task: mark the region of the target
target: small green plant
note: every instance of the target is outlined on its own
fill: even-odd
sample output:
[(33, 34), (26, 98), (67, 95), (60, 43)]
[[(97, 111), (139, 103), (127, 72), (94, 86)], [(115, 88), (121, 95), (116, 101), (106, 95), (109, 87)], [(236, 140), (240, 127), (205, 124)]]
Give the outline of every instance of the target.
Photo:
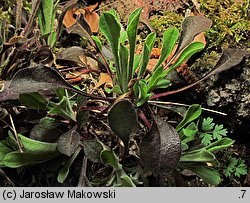
[[(83, 185), (106, 186), (129, 186), (146, 185), (144, 171), (150, 170), (155, 177), (163, 177), (173, 171), (179, 172), (184, 169), (188, 169), (194, 172), (210, 185), (217, 185), (221, 182), (216, 156), (216, 152), (231, 146), (234, 141), (225, 137), (226, 131), (222, 126), (213, 124), (211, 117), (200, 121), (202, 110), (201, 105), (191, 105), (176, 129), (151, 110), (151, 106), (155, 99), (184, 90), (211, 76), (238, 64), (245, 55), (245, 51), (225, 49), (218, 63), (213, 70), (196, 83), (175, 91), (167, 91), (171, 81), (165, 79), (167, 75), (196, 53), (204, 48), (204, 44), (199, 42), (193, 42), (194, 37), (211, 26), (211, 21), (207, 18), (196, 16), (188, 17), (183, 21), (181, 33), (177, 28), (171, 27), (164, 32), (163, 37), (162, 53), (152, 72), (148, 74), (147, 68), (151, 51), (154, 45), (156, 34), (152, 32), (146, 37), (142, 54), (135, 55), (137, 30), (141, 9), (134, 10), (129, 17), (126, 29), (122, 28), (119, 18), (114, 10), (102, 14), (100, 18), (100, 29), (106, 37), (112, 51), (111, 57), (106, 58), (102, 52), (103, 46), (98, 38), (92, 35), (91, 30), (83, 16), (77, 18), (75, 26), (78, 34), (87, 38), (92, 46), (96, 49), (97, 56), (93, 56), (112, 78), (115, 85), (109, 92), (111, 97), (90, 94), (68, 83), (55, 68), (39, 64), (23, 67), (16, 71), (11, 80), (5, 80), (1, 89), (0, 96), (1, 101), (17, 100), (28, 109), (43, 113), (43, 117), (35, 124), (30, 132), (24, 132), (28, 136), (16, 131), (13, 123), (4, 122), (10, 130), (7, 139), (0, 141), (0, 167), (18, 168), (30, 166), (58, 159), (61, 167), (58, 171), (57, 181), (63, 183), (68, 176), (72, 165), (84, 150), (83, 165), (79, 182)], [(41, 20), (44, 16), (40, 16), (40, 27), (45, 35), (52, 33), (51, 20)], [(98, 123), (110, 134), (104, 138), (97, 136), (96, 127)], [(96, 100), (106, 101), (104, 106), (95, 106), (88, 104)], [(96, 171), (87, 173), (86, 165), (91, 165)], [(163, 88), (165, 92), (156, 95), (154, 89)], [(30, 25), (23, 32), (26, 37), (30, 31)], [(12, 67), (10, 63), (4, 70), (7, 74)], [(12, 119), (12, 112), (6, 110), (8, 115)], [(53, 17), (54, 10), (50, 6), (50, 13)], [(137, 152), (131, 152), (131, 148), (136, 148)], [(132, 162), (127, 162), (127, 158), (131, 158)], [(166, 61), (172, 52), (172, 57)], [(25, 49), (30, 46), (24, 46)]]
[(38, 19), (38, 23), (42, 36), (44, 36), (48, 45), (51, 47), (53, 47), (56, 41), (55, 18), (56, 19), (57, 6), (60, 0), (41, 0), (41, 2), (37, 13)]
[(224, 170), (223, 171), (226, 177), (232, 178), (234, 177), (238, 177), (238, 178), (242, 176), (243, 175), (247, 175), (248, 170), (247, 169), (247, 164), (246, 166), (245, 161), (240, 158), (236, 158), (230, 155), (228, 155), (226, 159), (226, 161), (225, 165), (223, 165)]
[[(211, 21), (203, 17), (189, 17), (184, 20), (182, 27), (181, 37), (177, 28), (171, 27), (166, 30), (163, 35), (163, 43), (161, 55), (153, 70), (152, 74), (148, 75), (146, 71), (152, 49), (154, 46), (156, 35), (153, 31), (146, 37), (142, 55), (135, 55), (137, 30), (141, 9), (139, 8), (132, 13), (129, 17), (126, 30), (121, 31), (122, 26), (117, 15), (114, 10), (102, 14), (100, 18), (100, 29), (108, 40), (114, 57), (115, 71), (115, 81), (117, 85), (114, 87), (114, 91), (119, 94), (126, 94), (129, 90), (130, 82), (132, 79), (136, 81), (131, 88), (135, 97), (136, 103), (138, 107), (144, 104), (151, 97), (154, 90), (158, 88), (166, 88), (170, 85), (170, 81), (165, 79), (166, 76), (194, 54), (204, 48), (204, 44), (200, 42), (192, 42), (193, 38), (199, 33), (207, 29), (211, 26)], [(173, 50), (179, 38), (178, 48), (173, 56), (169, 60), (167, 64), (163, 66), (163, 64), (173, 51)], [(194, 22), (198, 23), (199, 27), (191, 27)], [(187, 31), (187, 27), (193, 31)], [(176, 59), (175, 63), (171, 63)], [(101, 49), (100, 44), (99, 47)]]

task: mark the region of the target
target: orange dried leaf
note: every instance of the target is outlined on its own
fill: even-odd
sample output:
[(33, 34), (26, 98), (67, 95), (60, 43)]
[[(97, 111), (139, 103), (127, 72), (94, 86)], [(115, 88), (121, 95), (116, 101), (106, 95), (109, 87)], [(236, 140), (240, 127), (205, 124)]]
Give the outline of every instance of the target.
[(63, 21), (63, 23), (67, 29), (68, 28), (71, 27), (76, 21), (75, 17), (74, 19), (74, 15), (76, 11), (76, 10), (72, 8), (73, 9), (68, 10), (65, 15)]
[(85, 13), (84, 16), (91, 29), (92, 32), (98, 32), (99, 28), (99, 16), (96, 12), (92, 12), (88, 9), (85, 9)]
[(107, 73), (102, 73), (100, 74), (100, 78), (99, 80), (96, 84), (94, 88), (95, 89), (99, 88), (100, 86), (105, 85), (105, 87), (110, 87), (108, 88), (112, 87), (111, 88), (113, 87), (113, 82), (111, 76)]
[(73, 8), (68, 10), (65, 15), (63, 21), (63, 23), (67, 29), (76, 23), (76, 18), (75, 20), (74, 16), (78, 16), (81, 14), (83, 14), (86, 20), (90, 27), (92, 32), (98, 32), (99, 28), (99, 15), (95, 12), (92, 11), (98, 6), (98, 3), (94, 4), (96, 5), (91, 5), (83, 9), (77, 9)]

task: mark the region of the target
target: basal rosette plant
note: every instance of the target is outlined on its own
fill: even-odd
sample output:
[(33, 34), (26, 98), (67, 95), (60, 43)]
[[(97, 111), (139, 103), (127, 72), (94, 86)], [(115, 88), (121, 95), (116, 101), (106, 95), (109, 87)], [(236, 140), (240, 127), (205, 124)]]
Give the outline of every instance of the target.
[[(212, 71), (195, 83), (175, 91), (168, 91), (171, 81), (165, 77), (194, 54), (204, 49), (204, 44), (200, 42), (193, 42), (194, 37), (211, 26), (211, 20), (201, 16), (190, 16), (183, 21), (181, 31), (173, 27), (167, 29), (163, 34), (161, 54), (151, 73), (147, 68), (156, 36), (153, 31), (145, 39), (142, 54), (136, 54), (136, 39), (141, 7), (130, 14), (125, 30), (120, 22), (119, 17), (114, 10), (101, 14), (99, 24), (100, 30), (105, 36), (111, 49), (112, 56), (106, 57), (103, 52), (103, 46), (99, 38), (93, 35), (88, 24), (82, 15), (78, 16), (75, 24), (71, 27), (71, 31), (87, 38), (89, 42), (96, 50), (97, 56), (93, 57), (111, 77), (115, 85), (109, 92), (110, 97), (94, 95), (81, 90), (68, 83), (55, 68), (37, 64), (17, 70), (10, 80), (4, 80), (2, 89), (0, 93), (0, 101), (18, 100), (29, 109), (45, 112), (46, 116), (41, 119), (32, 129), (28, 138), (11, 127), (7, 139), (0, 141), (0, 167), (19, 168), (43, 163), (63, 156), (62, 166), (58, 173), (57, 180), (62, 184), (68, 176), (70, 168), (79, 155), (84, 151), (83, 166), (83, 172), (79, 180), (79, 185), (92, 186), (129, 186), (146, 185), (144, 172), (149, 171), (158, 179), (160, 186), (165, 176), (174, 176), (173, 172), (178, 174), (184, 169), (188, 169), (194, 172), (210, 185), (218, 185), (221, 181), (217, 166), (216, 152), (231, 146), (234, 141), (225, 137), (226, 131), (219, 126), (210, 129), (208, 120), (204, 120), (202, 130), (199, 126), (202, 109), (200, 105), (191, 105), (179, 125), (175, 128), (153, 112), (151, 106), (155, 106), (157, 98), (176, 93), (191, 87), (213, 75), (236, 65), (240, 62), (245, 55), (245, 51), (225, 49), (220, 59)], [(116, 136), (116, 145), (113, 149), (90, 130), (98, 120), (103, 119)], [(102, 111), (90, 119), (91, 108), (86, 105), (88, 100), (101, 100), (107, 102), (108, 106), (101, 106)], [(100, 168), (95, 174), (87, 174), (86, 166), (89, 162)], [(127, 166), (125, 161), (129, 157), (135, 159), (133, 166)], [(138, 152), (134, 153), (130, 150), (133, 144), (137, 146)], [(157, 88), (162, 88), (165, 92), (158, 94), (154, 93)], [(4, 118), (12, 115), (1, 110)], [(51, 89), (54, 94), (53, 96), (46, 95), (46, 90), (51, 94)], [(135, 138), (141, 133), (139, 140)], [(47, 27), (50, 31), (53, 27)], [(71, 7), (66, 5), (65, 9)], [(5, 69), (4, 73), (10, 71)], [(43, 29), (41, 24), (39, 29)]]

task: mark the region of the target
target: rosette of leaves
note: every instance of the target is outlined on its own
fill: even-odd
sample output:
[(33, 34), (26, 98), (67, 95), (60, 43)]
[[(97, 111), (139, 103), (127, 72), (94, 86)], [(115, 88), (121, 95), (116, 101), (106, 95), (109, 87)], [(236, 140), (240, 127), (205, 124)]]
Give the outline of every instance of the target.
[[(178, 67), (187, 60), (194, 54), (204, 49), (204, 44), (200, 42), (193, 42), (194, 37), (198, 34), (208, 29), (212, 24), (210, 20), (201, 16), (192, 16), (188, 17), (183, 21), (181, 33), (179, 33), (178, 29), (174, 27), (168, 28), (163, 34), (163, 42), (161, 55), (158, 61), (154, 66), (152, 74), (147, 74), (146, 72), (150, 57), (151, 52), (155, 42), (156, 33), (152, 32), (146, 37), (143, 49), (142, 54), (135, 54), (136, 44), (137, 29), (141, 12), (141, 8), (137, 8), (129, 17), (126, 30), (124, 30), (120, 22), (119, 18), (114, 10), (107, 12), (105, 12), (101, 15), (99, 24), (100, 30), (106, 37), (109, 43), (113, 56), (115, 68), (114, 72), (115, 76), (114, 78), (116, 86), (112, 90), (119, 94), (124, 94), (130, 91), (132, 91), (135, 98), (136, 107), (142, 106), (152, 95), (154, 90), (158, 88), (166, 88), (170, 85), (170, 81), (165, 78), (169, 73)], [(172, 53), (173, 55), (168, 59), (167, 64), (163, 64)], [(131, 81), (132, 79), (136, 81), (131, 86)], [(100, 42), (95, 36), (96, 43)], [(99, 43), (99, 48), (102, 49), (101, 44)], [(177, 49), (173, 51), (176, 45), (177, 45)]]

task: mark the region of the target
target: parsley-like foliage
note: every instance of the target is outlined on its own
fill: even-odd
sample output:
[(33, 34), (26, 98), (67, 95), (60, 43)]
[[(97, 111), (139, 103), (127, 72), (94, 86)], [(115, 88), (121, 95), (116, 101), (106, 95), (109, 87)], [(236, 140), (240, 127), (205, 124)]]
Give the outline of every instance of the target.
[(230, 156), (228, 156), (227, 160), (225, 165), (227, 166), (224, 168), (224, 173), (226, 177), (230, 177), (234, 176), (239, 177), (242, 175), (246, 175), (247, 173), (247, 164), (246, 166), (245, 161), (240, 158), (237, 159), (237, 158)]
[(213, 118), (208, 117), (203, 119), (201, 128), (202, 130), (199, 135), (199, 136), (201, 139), (201, 143), (205, 145), (206, 146), (210, 144), (211, 144), (212, 141), (220, 140), (222, 137), (223, 136), (227, 136), (227, 129), (224, 128), (223, 125), (218, 125), (214, 123), (213, 122)]

